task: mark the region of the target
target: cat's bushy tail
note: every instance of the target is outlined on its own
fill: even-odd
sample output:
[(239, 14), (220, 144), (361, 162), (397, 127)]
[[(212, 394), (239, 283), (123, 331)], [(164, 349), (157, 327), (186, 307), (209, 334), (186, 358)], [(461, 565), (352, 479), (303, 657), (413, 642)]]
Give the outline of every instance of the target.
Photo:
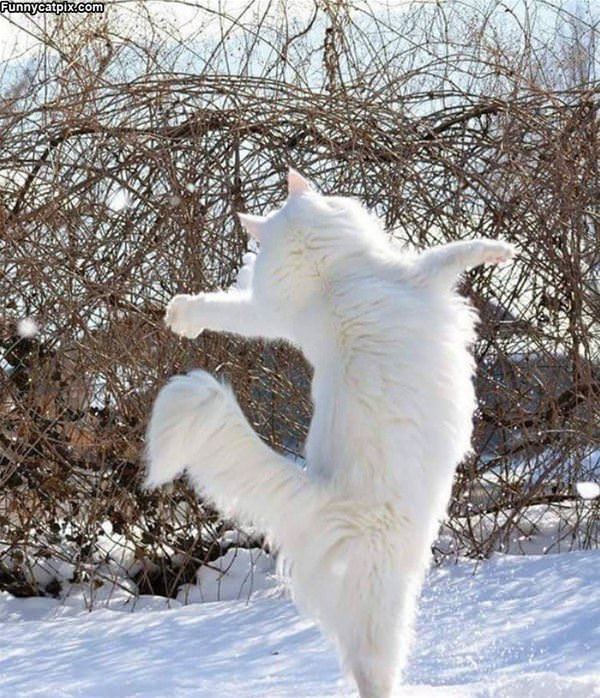
[(401, 655), (400, 649), (407, 641), (416, 591), (410, 591), (416, 573), (407, 563), (406, 541), (412, 538), (404, 517), (395, 515), (388, 503), (370, 505), (334, 496), (326, 484), (312, 480), (293, 463), (268, 448), (251, 428), (230, 391), (202, 370), (175, 377), (161, 390), (154, 405), (147, 436), (148, 471), (145, 485), (152, 487), (168, 482), (185, 470), (193, 485), (215, 502), (223, 512), (259, 526), (281, 550), (280, 560), (289, 572), (294, 600), (315, 618), (338, 645), (344, 666), (355, 677), (362, 698), (389, 698)]
[(174, 377), (160, 392), (155, 402), (147, 434), (147, 487), (155, 487), (170, 481), (185, 470), (191, 482), (223, 511), (230, 515), (258, 526), (280, 546), (287, 547), (297, 538), (298, 533), (314, 522), (317, 510), (324, 502), (325, 494), (292, 462), (279, 455), (264, 444), (248, 423), (230, 390), (203, 371), (197, 370), (186, 375)]

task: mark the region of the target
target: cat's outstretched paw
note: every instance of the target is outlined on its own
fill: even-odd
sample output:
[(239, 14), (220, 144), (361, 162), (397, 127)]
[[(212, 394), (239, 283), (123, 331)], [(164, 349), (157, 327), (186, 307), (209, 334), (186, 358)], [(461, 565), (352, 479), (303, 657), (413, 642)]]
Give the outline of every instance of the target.
[(480, 246), (479, 255), (480, 259), (479, 264), (502, 264), (511, 260), (516, 254), (516, 249), (514, 245), (503, 241), (489, 240), (483, 240), (478, 243)]
[(193, 309), (192, 304), (197, 300), (194, 296), (187, 294), (181, 294), (173, 297), (167, 306), (164, 320), (166, 325), (176, 334), (189, 338), (195, 338), (202, 332), (202, 328), (198, 328), (193, 322)]

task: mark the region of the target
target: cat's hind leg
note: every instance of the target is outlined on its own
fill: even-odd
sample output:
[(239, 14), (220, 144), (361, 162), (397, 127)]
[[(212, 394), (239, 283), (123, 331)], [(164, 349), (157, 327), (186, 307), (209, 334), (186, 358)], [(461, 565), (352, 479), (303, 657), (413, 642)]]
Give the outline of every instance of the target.
[[(358, 687), (360, 698), (391, 698), (397, 686), (407, 658), (412, 634), (412, 629), (420, 583), (418, 575), (406, 577), (399, 576), (385, 580), (386, 571), (377, 569), (378, 565), (374, 564), (371, 569), (374, 579), (365, 586), (362, 598), (357, 598), (352, 609), (351, 630), (340, 636), (340, 647), (344, 664)], [(377, 578), (381, 571), (383, 577)]]
[(307, 527), (307, 544), (296, 547), (292, 575), (292, 588), (295, 600), (313, 616), (319, 619), (324, 629), (337, 645), (345, 670), (359, 688), (361, 698), (390, 698), (407, 655), (417, 597), (427, 556), (423, 552), (408, 518), (397, 514), (389, 504), (371, 505), (359, 501), (334, 499), (323, 509), (313, 527)]
[[(385, 586), (376, 580), (367, 594), (356, 601), (352, 610), (351, 631), (343, 634), (339, 641), (344, 664), (358, 687), (360, 698), (389, 698), (393, 695), (406, 660), (409, 647), (419, 585), (401, 578), (391, 579)], [(373, 573), (377, 575), (377, 569), (372, 569)]]

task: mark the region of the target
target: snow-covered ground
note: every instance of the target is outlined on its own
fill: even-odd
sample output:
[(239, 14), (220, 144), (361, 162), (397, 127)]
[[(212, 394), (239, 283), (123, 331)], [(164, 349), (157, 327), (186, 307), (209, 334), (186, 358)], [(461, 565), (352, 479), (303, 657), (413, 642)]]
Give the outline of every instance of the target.
[[(232, 696), (243, 698), (354, 696), (353, 691), (340, 676), (334, 652), (309, 621), (299, 618), (290, 602), (274, 592), (263, 589), (249, 599), (180, 605), (167, 610), (164, 598), (142, 596), (133, 613), (104, 609), (91, 612), (49, 598), (16, 599), (5, 593), (0, 596), (0, 696), (111, 696)], [(415, 645), (404, 687), (397, 693), (404, 698), (589, 698), (600, 695), (600, 555), (599, 551), (525, 557), (498, 555), (476, 567), (471, 561), (432, 570), (423, 595)], [(124, 607), (116, 598), (112, 607)]]

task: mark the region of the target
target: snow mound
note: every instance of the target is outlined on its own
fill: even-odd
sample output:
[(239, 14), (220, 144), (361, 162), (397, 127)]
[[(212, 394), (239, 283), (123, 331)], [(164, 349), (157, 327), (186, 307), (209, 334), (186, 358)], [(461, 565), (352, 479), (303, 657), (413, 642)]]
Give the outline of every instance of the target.
[[(238, 698), (319, 698), (356, 696), (340, 675), (335, 652), (310, 622), (299, 617), (289, 600), (253, 596), (249, 599), (196, 604), (168, 609), (165, 600), (141, 596), (134, 608), (120, 606), (120, 610), (148, 611), (144, 613), (117, 613), (104, 607), (89, 614), (54, 599), (19, 599), (0, 593), (0, 620), (4, 627), (0, 643), (0, 696), (16, 696), (165, 697), (234, 695)], [(532, 557), (498, 556), (481, 563), (464, 562), (431, 571), (425, 588), (418, 621), (417, 639), (403, 687), (398, 689), (397, 698), (595, 698), (600, 694), (600, 553), (596, 551)]]
[(183, 604), (192, 603), (234, 600), (249, 598), (254, 592), (278, 589), (275, 577), (275, 561), (260, 549), (252, 549), (232, 548), (224, 555), (209, 565), (202, 565), (196, 573), (196, 585), (186, 584), (181, 586), (176, 599)]

